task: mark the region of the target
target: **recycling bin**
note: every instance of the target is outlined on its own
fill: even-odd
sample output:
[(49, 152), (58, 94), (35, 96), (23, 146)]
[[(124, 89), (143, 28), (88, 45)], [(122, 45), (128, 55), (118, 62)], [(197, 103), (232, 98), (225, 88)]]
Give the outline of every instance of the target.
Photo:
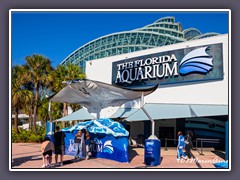
[(160, 161), (161, 153), (160, 151), (161, 147), (161, 141), (158, 139), (147, 139), (145, 140), (144, 153), (144, 162), (146, 165), (155, 166), (160, 165)]

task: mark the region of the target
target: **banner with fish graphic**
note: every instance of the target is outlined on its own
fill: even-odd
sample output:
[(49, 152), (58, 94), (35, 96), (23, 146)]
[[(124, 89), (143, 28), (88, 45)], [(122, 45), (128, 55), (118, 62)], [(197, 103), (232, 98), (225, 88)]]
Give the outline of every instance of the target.
[(137, 87), (153, 85), (158, 83), (162, 85), (184, 83), (188, 83), (204, 81), (211, 80), (219, 80), (223, 79), (223, 46), (221, 42), (217, 44), (208, 44), (201, 46), (191, 47), (169, 51), (156, 53), (122, 60), (112, 63), (112, 84), (125, 87)]
[[(120, 123), (108, 118), (103, 118), (105, 119), (100, 119), (83, 122), (80, 122), (74, 126), (69, 128), (63, 128), (62, 131), (66, 134), (65, 141), (65, 155), (69, 155), (74, 156), (77, 150), (74, 144), (74, 138), (79, 130), (86, 129), (90, 135), (90, 139), (87, 143), (89, 146), (89, 151), (90, 157), (95, 158), (104, 158), (114, 160), (120, 162), (129, 162), (128, 148), (129, 146), (128, 142), (128, 138), (129, 132)], [(81, 157), (81, 152), (79, 154)]]
[(114, 160), (120, 162), (129, 162), (128, 145), (128, 137), (115, 137), (110, 135), (96, 134), (92, 136), (94, 137), (90, 143), (90, 149), (92, 157), (100, 158), (104, 158)]

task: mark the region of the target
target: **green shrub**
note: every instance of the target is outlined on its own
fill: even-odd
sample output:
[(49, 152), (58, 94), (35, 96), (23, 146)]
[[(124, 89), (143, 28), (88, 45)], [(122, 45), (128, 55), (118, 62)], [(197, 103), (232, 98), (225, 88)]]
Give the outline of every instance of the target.
[(35, 134), (31, 134), (28, 141), (31, 142), (41, 142), (42, 140), (40, 139), (42, 139), (40, 135)]
[(38, 143), (42, 142), (46, 134), (46, 130), (45, 127), (39, 126), (37, 126), (36, 129), (36, 133), (35, 133), (31, 130), (24, 130), (21, 128), (19, 128), (19, 132), (17, 135), (14, 130), (13, 128), (12, 130), (12, 142), (15, 143), (31, 143), (35, 142)]

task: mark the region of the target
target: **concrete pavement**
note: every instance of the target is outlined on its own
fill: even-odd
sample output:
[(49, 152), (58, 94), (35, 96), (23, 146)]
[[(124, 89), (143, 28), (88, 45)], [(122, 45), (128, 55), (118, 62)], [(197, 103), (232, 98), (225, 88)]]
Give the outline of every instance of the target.
[[(172, 147), (165, 151), (163, 147), (161, 150), (161, 161), (160, 165), (156, 166), (146, 166), (144, 163), (144, 148), (138, 147), (130, 147), (129, 151), (129, 155), (130, 163), (122, 163), (115, 161), (106, 159), (98, 158), (91, 158), (88, 160), (75, 160), (73, 156), (65, 156), (63, 166), (55, 166), (52, 168), (69, 168), (80, 169), (84, 168), (85, 169), (94, 168), (94, 169), (98, 168), (103, 169), (114, 168), (123, 169), (128, 168), (126, 169), (139, 168), (185, 168), (183, 169), (190, 168), (215, 168), (213, 164), (217, 162), (224, 161), (224, 153), (217, 151), (211, 151), (211, 149), (204, 149), (204, 155), (200, 155), (198, 151), (192, 150), (193, 156), (194, 154), (195, 159), (190, 159), (177, 161), (176, 154), (176, 148)], [(41, 170), (42, 160), (40, 149), (41, 144), (35, 143), (12, 143), (12, 163), (11, 165), (12, 169), (33, 169), (37, 168)], [(54, 157), (53, 160), (54, 163)]]

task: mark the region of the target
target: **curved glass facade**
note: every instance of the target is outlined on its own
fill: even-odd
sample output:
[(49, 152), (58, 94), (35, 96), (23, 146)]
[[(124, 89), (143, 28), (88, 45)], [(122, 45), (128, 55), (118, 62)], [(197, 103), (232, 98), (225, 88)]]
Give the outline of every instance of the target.
[(151, 24), (147, 25), (144, 27), (128, 31), (120, 32), (107, 35), (101, 37), (89, 42), (84, 45), (80, 47), (63, 60), (60, 64), (64, 65), (69, 62), (81, 66), (85, 72), (85, 65), (86, 61), (127, 53), (137, 51), (148, 49), (161, 46), (169, 45), (194, 39), (198, 39), (211, 36), (217, 35), (217, 33), (211, 33), (203, 34), (198, 30), (194, 28), (183, 30), (181, 23), (175, 21), (175, 17), (165, 17), (158, 20)]

